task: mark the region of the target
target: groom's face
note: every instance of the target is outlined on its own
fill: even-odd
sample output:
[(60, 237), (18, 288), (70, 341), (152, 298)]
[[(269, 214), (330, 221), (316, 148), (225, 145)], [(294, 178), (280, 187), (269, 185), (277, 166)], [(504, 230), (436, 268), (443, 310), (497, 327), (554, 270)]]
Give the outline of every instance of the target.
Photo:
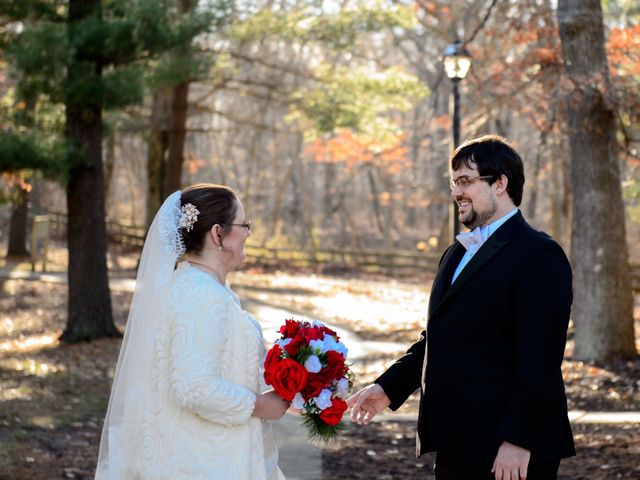
[(475, 164), (470, 162), (470, 168), (463, 165), (457, 170), (453, 171), (451, 176), (454, 181), (466, 177), (467, 182), (466, 186), (456, 185), (450, 194), (458, 206), (459, 212), (459, 220), (461, 224), (470, 229), (490, 223), (498, 210), (497, 198), (493, 188), (486, 180), (476, 180), (480, 175)]

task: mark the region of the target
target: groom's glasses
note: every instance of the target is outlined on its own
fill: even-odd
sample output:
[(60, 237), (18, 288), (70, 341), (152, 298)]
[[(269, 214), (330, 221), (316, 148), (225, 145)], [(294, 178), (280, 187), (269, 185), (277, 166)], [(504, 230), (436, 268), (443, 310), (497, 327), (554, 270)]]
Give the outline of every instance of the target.
[(487, 176), (481, 176), (475, 177), (463, 176), (453, 179), (454, 178), (449, 179), (449, 186), (452, 191), (457, 187), (464, 189), (475, 182), (479, 180), (484, 180), (493, 178), (492, 174)]
[(246, 228), (248, 232), (251, 232), (251, 220), (245, 220), (245, 222), (243, 223), (232, 223), (226, 224), (232, 226), (237, 226)]

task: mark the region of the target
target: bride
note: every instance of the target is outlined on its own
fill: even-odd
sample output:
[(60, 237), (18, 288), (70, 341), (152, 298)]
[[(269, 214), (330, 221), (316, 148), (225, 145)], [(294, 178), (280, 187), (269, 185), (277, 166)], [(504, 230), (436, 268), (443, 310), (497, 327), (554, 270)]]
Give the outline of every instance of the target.
[(237, 267), (244, 258), (244, 244), (250, 233), (250, 224), (234, 191), (224, 186), (201, 184), (171, 194), (160, 208), (147, 235), (138, 272), (136, 285), (102, 433), (96, 476), (96, 480), (208, 479), (243, 480), (276, 480), (284, 478), (277, 465), (277, 452), (269, 421), (281, 418), (290, 405), (271, 390), (260, 394), (260, 366), (264, 353), (262, 332), (258, 323), (240, 307), (239, 300), (226, 281), (227, 273)]

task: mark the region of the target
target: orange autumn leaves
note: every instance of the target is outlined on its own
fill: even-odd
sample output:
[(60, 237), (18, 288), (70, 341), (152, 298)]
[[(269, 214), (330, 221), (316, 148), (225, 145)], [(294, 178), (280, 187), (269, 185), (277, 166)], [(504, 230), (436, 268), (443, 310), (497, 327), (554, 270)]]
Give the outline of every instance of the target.
[(410, 165), (410, 161), (407, 156), (408, 150), (404, 143), (407, 136), (403, 133), (394, 135), (382, 142), (358, 135), (347, 129), (341, 129), (329, 138), (319, 138), (308, 144), (305, 149), (306, 153), (313, 156), (314, 160), (318, 162), (335, 163), (342, 163), (349, 169), (361, 164), (372, 163), (391, 174), (398, 173), (404, 168)]
[(607, 50), (610, 66), (614, 74), (625, 76), (636, 76), (640, 75), (640, 25), (636, 25), (628, 27), (612, 29), (609, 35)]

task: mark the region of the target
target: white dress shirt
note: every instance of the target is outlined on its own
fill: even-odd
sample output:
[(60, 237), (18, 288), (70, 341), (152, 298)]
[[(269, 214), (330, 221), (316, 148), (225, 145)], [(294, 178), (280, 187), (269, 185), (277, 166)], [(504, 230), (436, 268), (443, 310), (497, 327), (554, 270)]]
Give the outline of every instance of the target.
[(475, 254), (491, 235), (510, 218), (518, 212), (518, 208), (514, 208), (514, 209), (497, 220), (487, 225), (484, 225), (477, 227), (470, 232), (462, 233), (455, 237), (463, 244), (467, 250), (462, 258), (453, 275), (451, 283), (455, 281), (461, 272)]

